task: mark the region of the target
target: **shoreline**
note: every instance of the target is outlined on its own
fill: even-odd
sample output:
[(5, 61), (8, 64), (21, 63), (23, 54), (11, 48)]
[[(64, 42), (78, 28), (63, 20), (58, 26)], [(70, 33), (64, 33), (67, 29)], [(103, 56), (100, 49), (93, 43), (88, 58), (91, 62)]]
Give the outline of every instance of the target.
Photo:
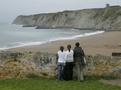
[(104, 33), (104, 31), (94, 31), (96, 32), (92, 32), (88, 33), (89, 32), (81, 34), (73, 36), (67, 37), (61, 37), (53, 39), (45, 40), (46, 41), (42, 41), (38, 42), (40, 41), (34, 42), (30, 42), (26, 43), (18, 42), (16, 42), (20, 44), (18, 45), (4, 48), (0, 48), (0, 50), (7, 50), (15, 48), (19, 48), (28, 46), (39, 45), (46, 44), (57, 41), (68, 40), (74, 40), (78, 38), (90, 36), (95, 35), (102, 33)]
[(65, 40), (53, 41), (45, 44), (39, 45), (26, 46), (22, 47), (9, 49), (8, 51), (24, 52), (40, 52), (51, 53), (55, 54), (58, 50), (61, 45), (63, 45), (65, 48), (66, 51), (66, 47), (69, 43), (70, 44), (72, 45), (72, 50), (74, 47), (76, 42), (80, 42), (81, 45), (84, 50), (86, 55), (94, 55), (98, 54), (110, 56), (112, 55), (112, 52), (121, 52), (121, 39), (120, 41), (121, 35), (121, 31), (112, 31), (110, 32), (106, 32), (99, 34), (85, 37), (81, 37), (74, 39), (69, 40)]

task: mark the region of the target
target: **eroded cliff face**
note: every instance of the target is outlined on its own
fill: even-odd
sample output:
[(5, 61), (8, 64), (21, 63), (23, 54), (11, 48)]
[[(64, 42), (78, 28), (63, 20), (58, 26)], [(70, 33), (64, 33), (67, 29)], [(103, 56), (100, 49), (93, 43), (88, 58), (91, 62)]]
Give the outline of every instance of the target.
[(121, 28), (121, 7), (119, 6), (109, 6), (111, 7), (103, 8), (87, 9), (80, 10), (74, 11), (65, 11), (56, 13), (40, 14), (35, 15), (25, 16), (22, 15), (17, 17), (13, 22), (13, 24), (23, 25), (32, 26), (47, 27), (54, 28), (59, 27), (63, 27), (80, 28), (91, 28), (98, 29), (115, 30), (120, 30)]

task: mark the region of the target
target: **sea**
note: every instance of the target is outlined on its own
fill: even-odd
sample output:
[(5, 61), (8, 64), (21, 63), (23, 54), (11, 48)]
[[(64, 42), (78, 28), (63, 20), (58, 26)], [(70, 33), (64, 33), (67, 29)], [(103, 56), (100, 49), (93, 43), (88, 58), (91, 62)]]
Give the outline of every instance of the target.
[(75, 39), (81, 37), (85, 37), (97, 34), (103, 33), (105, 31), (100, 31), (86, 30), (70, 29), (69, 28), (63, 29), (65, 28), (61, 29), (35, 29), (35, 27), (23, 27), (20, 25), (16, 25), (4, 23), (0, 23), (0, 50), (4, 50), (12, 48), (22, 47), (24, 46), (39, 45), (47, 43), (54, 41), (60, 40), (64, 40)]

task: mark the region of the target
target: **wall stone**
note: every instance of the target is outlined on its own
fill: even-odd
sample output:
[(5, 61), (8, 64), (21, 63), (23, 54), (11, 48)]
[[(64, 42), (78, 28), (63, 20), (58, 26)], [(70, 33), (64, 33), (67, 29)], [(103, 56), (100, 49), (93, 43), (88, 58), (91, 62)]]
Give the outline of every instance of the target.
[(86, 75), (93, 75), (97, 76), (110, 77), (114, 77), (121, 78), (121, 67), (120, 69), (121, 65), (121, 57), (113, 57), (107, 56), (98, 55), (94, 56), (87, 56), (87, 64), (86, 71)]
[[(56, 61), (56, 55), (54, 54), (45, 53), (37, 52), (22, 52), (24, 53), (17, 52), (3, 51), (1, 52), (0, 53), (0, 78), (25, 78), (29, 75), (31, 74), (35, 75), (49, 78), (57, 76), (56, 75), (57, 66)], [(87, 63), (84, 71), (85, 75), (104, 76), (105, 78), (105, 76), (121, 78), (121, 60), (120, 56), (119, 58), (114, 57), (114, 58), (109, 56), (95, 55), (96, 56), (87, 55), (86, 57)], [(76, 73), (74, 73), (75, 75), (76, 77)], [(74, 72), (76, 72), (75, 69)]]

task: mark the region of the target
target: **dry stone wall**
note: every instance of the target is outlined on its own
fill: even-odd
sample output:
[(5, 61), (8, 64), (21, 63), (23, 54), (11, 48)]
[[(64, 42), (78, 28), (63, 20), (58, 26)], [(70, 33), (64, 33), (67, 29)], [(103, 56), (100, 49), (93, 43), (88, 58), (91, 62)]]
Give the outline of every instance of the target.
[[(45, 53), (37, 52), (24, 52), (22, 53), (18, 52), (2, 51), (4, 52), (0, 52), (0, 78), (25, 78), (29, 75), (35, 75), (49, 78), (54, 77), (56, 76), (57, 64), (56, 55), (54, 54)], [(119, 57), (114, 57), (98, 55), (93, 56), (89, 55), (86, 56), (87, 63), (84, 71), (85, 73), (85, 75), (98, 76), (114, 77), (121, 78), (121, 58)], [(75, 72), (77, 71), (73, 71)], [(73, 73), (75, 74), (77, 73)], [(75, 76), (77, 75), (73, 75)]]

